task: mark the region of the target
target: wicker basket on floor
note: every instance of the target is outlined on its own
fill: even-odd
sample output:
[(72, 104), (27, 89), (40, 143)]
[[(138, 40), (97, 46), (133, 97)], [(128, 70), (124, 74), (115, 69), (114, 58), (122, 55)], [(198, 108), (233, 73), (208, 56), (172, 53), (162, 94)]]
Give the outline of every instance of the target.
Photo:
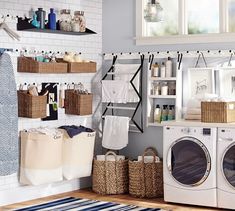
[[(163, 166), (162, 162), (156, 162), (156, 158), (157, 154), (155, 149), (151, 148), (147, 148), (142, 156), (142, 161), (129, 161), (129, 194), (136, 197), (145, 198), (151, 198), (162, 197), (163, 195)], [(153, 155), (154, 161), (155, 162), (149, 163), (145, 163), (144, 160), (144, 156), (148, 154), (148, 153)]]
[(20, 90), (17, 92), (18, 96), (18, 115), (19, 117), (36, 118), (44, 118), (47, 116), (46, 112), (47, 100), (47, 96), (33, 96), (27, 93), (27, 91)]
[[(117, 157), (115, 153), (111, 151), (110, 151), (106, 153), (105, 157), (105, 161), (99, 161), (95, 158), (93, 163), (92, 184), (92, 188), (94, 192), (105, 195), (106, 194), (120, 194), (127, 193), (128, 191), (128, 160), (121, 160), (117, 161)], [(115, 161), (107, 161), (107, 156), (111, 154), (115, 157)]]

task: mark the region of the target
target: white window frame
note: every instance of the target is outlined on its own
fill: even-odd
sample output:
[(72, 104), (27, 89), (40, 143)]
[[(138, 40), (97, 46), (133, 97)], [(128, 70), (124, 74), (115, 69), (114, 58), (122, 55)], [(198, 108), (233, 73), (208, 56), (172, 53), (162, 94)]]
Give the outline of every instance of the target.
[(179, 0), (179, 35), (165, 36), (155, 36), (151, 37), (143, 36), (144, 26), (145, 26), (144, 21), (144, 16), (143, 12), (144, 4), (142, 0), (136, 0), (136, 38), (135, 36), (136, 45), (148, 45), (175, 44), (179, 44), (186, 43), (184, 44), (195, 43), (214, 43), (231, 42), (235, 42), (235, 33), (228, 33), (228, 21), (227, 4), (227, 0), (219, 0), (219, 15), (220, 13), (219, 21), (220, 29), (219, 27), (220, 33), (200, 34), (192, 34), (188, 35), (186, 10), (187, 6), (187, 0)]

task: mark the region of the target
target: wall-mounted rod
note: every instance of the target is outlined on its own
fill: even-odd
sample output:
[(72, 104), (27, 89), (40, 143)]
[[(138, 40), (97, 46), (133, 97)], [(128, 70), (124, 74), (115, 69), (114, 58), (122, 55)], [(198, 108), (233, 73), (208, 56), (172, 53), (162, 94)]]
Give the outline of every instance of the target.
[[(3, 49), (5, 51), (7, 51), (15, 53), (30, 54), (59, 54), (63, 55), (68, 52), (69, 52), (71, 51), (60, 51), (44, 50), (28, 49), (24, 47), (20, 48), (14, 48), (16, 49), (10, 48), (0, 48), (0, 50)], [(80, 55), (83, 53), (81, 52), (75, 52), (71, 50), (72, 53), (73, 52)]]
[(114, 55), (117, 55), (118, 59), (139, 59), (139, 55), (141, 54), (145, 55), (145, 58), (148, 59), (150, 55), (154, 55), (154, 58), (157, 59), (166, 58), (168, 57), (175, 58), (177, 59), (179, 54), (183, 54), (184, 58), (196, 58), (201, 54), (202, 54), (206, 57), (230, 57), (232, 52), (233, 54), (235, 50), (206, 50), (200, 51), (196, 50), (198, 51), (168, 51), (144, 52), (129, 52), (123, 53), (125, 52), (113, 53), (104, 53), (103, 56), (104, 60), (112, 60)]
[(7, 48), (0, 48), (0, 52), (1, 54), (5, 52), (5, 51), (9, 52), (13, 52), (13, 49)]

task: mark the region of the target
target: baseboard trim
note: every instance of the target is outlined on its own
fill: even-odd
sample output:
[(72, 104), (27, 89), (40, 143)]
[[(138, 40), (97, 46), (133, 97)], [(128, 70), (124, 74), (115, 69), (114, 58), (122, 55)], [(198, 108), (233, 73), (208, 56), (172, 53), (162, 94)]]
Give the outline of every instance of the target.
[(67, 192), (89, 187), (91, 186), (91, 181), (90, 177), (86, 177), (88, 178), (82, 178), (69, 181), (64, 181), (46, 185), (34, 186), (21, 186), (16, 188), (0, 191), (0, 206), (5, 206), (11, 204), (22, 202), (49, 196)]

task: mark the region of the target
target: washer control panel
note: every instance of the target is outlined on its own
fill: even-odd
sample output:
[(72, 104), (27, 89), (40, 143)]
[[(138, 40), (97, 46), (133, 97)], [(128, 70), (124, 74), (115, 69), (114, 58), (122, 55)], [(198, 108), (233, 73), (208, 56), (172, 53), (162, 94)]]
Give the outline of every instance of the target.
[(204, 136), (211, 136), (211, 128), (195, 128), (185, 127), (187, 128), (182, 128), (181, 131), (183, 134), (191, 135), (202, 134)]

